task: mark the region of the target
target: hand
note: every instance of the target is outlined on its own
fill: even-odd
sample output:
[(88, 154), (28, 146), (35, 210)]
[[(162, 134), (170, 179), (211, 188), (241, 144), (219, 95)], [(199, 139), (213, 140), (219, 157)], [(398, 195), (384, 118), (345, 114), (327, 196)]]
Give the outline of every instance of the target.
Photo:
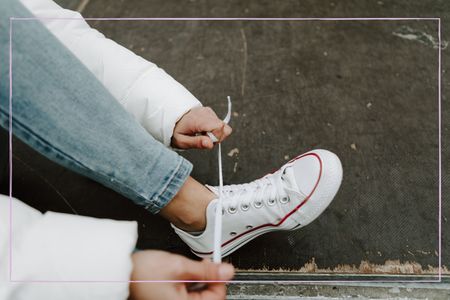
[[(179, 255), (172, 254), (163, 251), (149, 250), (136, 252), (132, 255), (133, 265), (134, 265), (131, 278), (132, 281), (169, 280), (184, 280), (205, 281), (209, 280), (224, 281), (230, 280), (234, 274), (234, 269), (232, 265), (228, 264), (215, 264), (205, 260), (201, 262), (191, 260)], [(130, 299), (135, 300), (154, 300), (175, 299), (184, 300), (188, 299), (203, 300), (220, 300), (225, 299), (226, 293), (225, 283), (220, 282), (214, 283), (208, 283), (205, 289), (198, 291), (189, 291), (188, 288), (193, 283), (173, 282), (164, 283), (156, 282), (132, 282), (130, 285)]]
[(217, 138), (221, 142), (231, 134), (232, 128), (217, 117), (214, 111), (209, 107), (197, 107), (192, 109), (188, 112), (179, 120), (175, 126), (172, 139), (172, 146), (183, 149), (193, 148), (204, 149), (212, 149), (214, 145), (212, 141), (208, 136), (204, 135), (207, 132), (212, 132)]

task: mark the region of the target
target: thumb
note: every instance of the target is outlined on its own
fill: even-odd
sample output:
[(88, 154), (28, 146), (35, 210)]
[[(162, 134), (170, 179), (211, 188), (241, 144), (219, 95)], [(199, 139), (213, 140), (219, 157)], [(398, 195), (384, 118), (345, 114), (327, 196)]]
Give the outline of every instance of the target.
[(194, 148), (201, 149), (212, 149), (214, 145), (210, 138), (206, 136), (192, 136), (176, 133), (173, 137), (175, 146), (182, 149)]

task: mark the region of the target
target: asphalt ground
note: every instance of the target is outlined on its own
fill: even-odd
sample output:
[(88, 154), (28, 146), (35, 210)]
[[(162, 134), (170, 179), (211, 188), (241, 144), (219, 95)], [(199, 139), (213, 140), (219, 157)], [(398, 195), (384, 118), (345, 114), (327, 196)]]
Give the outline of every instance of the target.
[[(224, 183), (242, 183), (260, 177), (300, 153), (319, 148), (331, 150), (340, 157), (345, 171), (341, 189), (330, 207), (312, 224), (299, 231), (267, 234), (246, 245), (228, 258), (237, 268), (248, 270), (302, 270), (308, 272), (341, 272), (350, 268), (351, 272), (434, 273), (438, 264), (438, 168), (438, 24), (437, 20), (415, 21), (197, 21), (90, 21), (91, 25), (116, 41), (162, 67), (184, 85), (205, 104), (215, 109), (219, 115), (226, 114), (226, 95), (233, 98), (232, 137), (223, 144)], [(164, 220), (145, 211), (118, 194), (49, 161), (15, 139), (13, 153), (13, 195), (43, 211), (49, 210), (116, 219), (137, 220), (139, 224), (138, 248), (157, 248), (191, 256), (188, 249)], [(60, 0), (63, 6), (74, 9), (81, 8), (84, 17), (410, 17), (442, 17), (443, 42), (450, 40), (447, 29), (450, 2), (442, 1), (346, 1), (342, 3), (323, 1), (153, 1)], [(442, 46), (442, 189), (443, 263), (449, 262), (448, 190), (450, 186), (449, 167), (449, 107), (445, 92), (448, 88), (448, 47)], [(217, 184), (216, 152), (187, 151), (180, 153), (194, 163), (193, 176), (203, 183)], [(7, 184), (4, 180), (0, 188), (7, 193)], [(408, 262), (416, 267), (407, 268)]]

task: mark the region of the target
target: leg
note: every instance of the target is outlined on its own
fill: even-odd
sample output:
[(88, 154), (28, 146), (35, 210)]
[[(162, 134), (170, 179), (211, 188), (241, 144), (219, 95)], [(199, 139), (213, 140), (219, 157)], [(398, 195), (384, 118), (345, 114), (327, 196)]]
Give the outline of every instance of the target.
[(160, 214), (176, 226), (187, 231), (203, 231), (206, 225), (206, 215), (205, 213), (207, 205), (217, 196), (204, 186), (189, 176), (185, 183), (178, 193), (168, 205), (161, 210)]
[[(152, 138), (115, 100), (85, 67), (36, 20), (20, 21), (15, 20), (13, 24), (13, 60), (12, 129), (14, 134), (48, 158), (81, 174), (87, 176), (120, 193), (154, 213), (158, 213), (163, 208), (178, 194), (176, 202), (162, 214), (182, 227), (183, 220), (201, 227), (201, 222), (191, 221), (192, 217), (172, 216), (172, 213), (180, 213), (186, 205), (194, 212), (205, 215), (206, 200), (196, 201), (196, 198), (205, 199), (211, 196), (206, 188), (191, 179), (185, 184), (192, 167), (190, 163)], [(5, 128), (9, 128), (9, 87), (7, 66), (9, 61), (8, 53), (9, 41), (9, 16), (30, 17), (29, 12), (17, 1), (7, 0), (1, 11), (0, 35), (1, 59), (1, 100), (0, 113), (1, 125)], [(187, 191), (192, 186), (203, 196)], [(180, 191), (184, 183), (186, 187)]]

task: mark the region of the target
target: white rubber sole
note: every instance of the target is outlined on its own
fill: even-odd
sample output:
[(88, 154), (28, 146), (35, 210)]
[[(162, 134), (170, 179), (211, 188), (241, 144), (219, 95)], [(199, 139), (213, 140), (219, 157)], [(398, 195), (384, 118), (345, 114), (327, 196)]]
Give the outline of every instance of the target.
[[(240, 239), (238, 239), (230, 243), (223, 247), (222, 248), (222, 258), (227, 256), (234, 252), (245, 245), (249, 242), (258, 237), (264, 234), (274, 231), (295, 230), (301, 228), (299, 227), (303, 227), (303, 225), (297, 225), (290, 229), (270, 228), (263, 228), (250, 233), (244, 237)], [(192, 252), (197, 256), (204, 258), (208, 258), (212, 257), (212, 253), (210, 254), (204, 254), (198, 253), (191, 249)]]

